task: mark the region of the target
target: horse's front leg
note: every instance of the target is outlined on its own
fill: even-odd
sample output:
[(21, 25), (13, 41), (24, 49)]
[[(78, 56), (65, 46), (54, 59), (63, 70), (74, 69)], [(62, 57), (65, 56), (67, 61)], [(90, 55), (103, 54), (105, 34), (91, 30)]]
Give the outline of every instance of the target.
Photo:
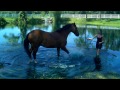
[(38, 52), (38, 47), (35, 47), (33, 51), (33, 54), (34, 62), (37, 63), (36, 56), (37, 50)]
[(60, 48), (57, 48), (57, 54), (59, 58), (60, 55)]
[(31, 63), (33, 61), (31, 55), (31, 54), (33, 51), (33, 46), (32, 44), (30, 50), (29, 48), (30, 53), (30, 57), (31, 57), (28, 63)]
[(60, 48), (68, 54), (69, 54), (69, 52), (65, 46)]

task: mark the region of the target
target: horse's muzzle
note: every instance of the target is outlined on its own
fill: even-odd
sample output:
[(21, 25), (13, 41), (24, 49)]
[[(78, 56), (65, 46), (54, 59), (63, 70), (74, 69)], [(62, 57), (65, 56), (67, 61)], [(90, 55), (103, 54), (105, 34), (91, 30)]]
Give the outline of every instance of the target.
[(77, 33), (76, 36), (79, 36), (79, 33)]

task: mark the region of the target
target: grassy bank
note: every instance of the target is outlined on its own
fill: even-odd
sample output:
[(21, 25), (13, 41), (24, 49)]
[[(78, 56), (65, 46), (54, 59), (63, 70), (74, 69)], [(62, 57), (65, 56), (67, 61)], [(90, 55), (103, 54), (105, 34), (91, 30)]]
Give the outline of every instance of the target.
[(70, 18), (69, 23), (74, 23), (75, 22), (77, 24), (86, 24), (86, 19), (80, 19), (74, 18)]
[(87, 21), (86, 24), (97, 25), (103, 26), (107, 26), (120, 27), (120, 20), (119, 19), (115, 19), (107, 20), (103, 19), (105, 20), (99, 20)]
[[(27, 18), (28, 24), (41, 24), (43, 22), (42, 18)], [(6, 17), (8, 18), (4, 18), (7, 23), (10, 24), (15, 24), (19, 21), (18, 20), (17, 18), (10, 18)]]
[(120, 27), (120, 19), (101, 19), (103, 20), (97, 19), (91, 19), (85, 20), (87, 19), (81, 19), (71, 18), (69, 22), (69, 23), (74, 22), (77, 24), (89, 24), (94, 25), (107, 26)]
[(9, 24), (13, 23), (15, 19), (16, 18), (4, 18)]
[[(77, 24), (83, 25), (84, 24), (97, 25), (103, 26), (107, 26), (120, 27), (120, 19), (101, 19), (103, 20), (97, 19), (87, 19), (87, 20), (85, 19), (81, 19), (77, 18), (79, 19), (75, 18), (69, 18), (67, 19), (65, 19), (65, 21), (67, 20), (68, 23), (72, 23), (75, 22)], [(39, 19), (41, 18), (34, 18), (34, 20), (33, 20), (29, 18), (28, 17), (28, 21), (30, 21), (32, 23), (37, 22), (38, 24), (38, 20), (40, 22), (43, 22)], [(5, 18), (6, 21), (10, 24), (12, 24), (14, 22), (15, 18)], [(64, 20), (63, 20), (63, 21), (64, 21)]]

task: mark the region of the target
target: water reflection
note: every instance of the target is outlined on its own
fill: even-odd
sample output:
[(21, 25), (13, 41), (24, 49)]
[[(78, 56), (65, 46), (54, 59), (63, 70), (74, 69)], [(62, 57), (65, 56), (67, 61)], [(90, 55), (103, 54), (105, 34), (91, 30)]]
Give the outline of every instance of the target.
[(26, 78), (29, 79), (33, 79), (37, 78), (37, 77), (36, 64), (33, 63), (29, 64), (27, 69), (26, 72)]
[(62, 25), (58, 22), (54, 22), (52, 25), (52, 32), (56, 31), (57, 29), (62, 28), (60, 26)]
[(95, 56), (97, 57), (94, 57), (95, 69), (96, 70), (100, 71), (101, 69), (101, 58), (99, 56)]
[[(112, 29), (102, 29), (105, 40), (105, 42), (101, 51), (100, 57), (95, 57), (96, 51), (95, 47), (96, 39), (95, 39), (92, 41), (88, 41), (87, 38), (89, 37), (93, 37), (97, 32), (97, 28), (90, 28), (86, 25), (84, 28), (80, 27), (78, 27), (79, 32), (80, 36), (79, 37), (75, 37), (74, 34), (71, 33), (68, 38), (68, 41), (67, 46), (71, 53), (71, 57), (72, 56), (76, 57), (74, 59), (73, 57), (69, 59), (63, 51), (62, 54), (61, 62), (60, 63), (64, 62), (65, 66), (68, 66), (68, 64), (75, 66), (73, 67), (69, 67), (64, 69), (64, 70), (60, 68), (61, 69), (56, 68), (56, 66), (48, 69), (47, 65), (48, 63), (47, 62), (55, 61), (56, 58), (52, 58), (55, 56), (49, 56), (48, 49), (44, 48), (40, 49), (42, 53), (39, 56), (38, 54), (38, 58), (40, 61), (41, 64), (43, 62), (41, 58), (45, 59), (46, 63), (42, 66), (38, 65), (37, 66), (33, 63), (29, 65), (27, 65), (29, 67), (26, 68), (28, 69), (22, 70), (26, 72), (23, 74), (27, 76), (24, 77), (29, 79), (36, 78), (48, 78), (46, 77), (58, 78), (60, 77), (67, 78), (69, 77), (68, 73), (70, 72), (70, 76), (75, 76), (75, 74), (79, 73), (79, 75), (81, 75), (79, 72), (85, 73), (83, 72), (91, 71), (94, 69), (94, 65), (95, 65), (95, 69), (98, 71), (102, 69), (102, 68), (106, 71), (111, 72), (111, 71), (119, 73), (120, 71), (119, 67), (120, 63), (119, 60), (120, 58), (119, 53), (120, 55), (119, 49), (120, 51), (120, 40), (119, 36), (120, 34), (120, 30)], [(12, 27), (7, 27), (1, 30), (0, 31), (0, 44), (2, 44), (5, 42), (16, 43), (19, 45), (18, 41), (21, 39), (23, 41), (27, 33), (30, 31), (38, 28), (42, 30), (50, 32), (53, 30), (57, 30), (52, 28), (54, 28), (51, 24), (46, 25), (42, 24), (41, 25), (37, 25), (31, 26), (33, 25), (27, 25), (20, 28), (20, 27), (15, 26), (11, 28)], [(12, 61), (18, 62), (18, 57), (16, 60), (15, 58), (17, 57), (16, 54), (22, 55), (20, 57), (20, 59), (27, 60), (27, 56), (24, 55), (26, 55), (22, 48), (23, 48), (23, 46), (19, 47), (13, 49), (12, 50), (13, 46), (5, 47), (9, 45), (7, 44), (5, 44), (6, 46), (1, 46), (0, 48), (6, 48), (3, 53), (2, 49), (0, 55), (1, 55), (0, 60), (7, 61), (9, 64)], [(50, 53), (56, 53), (56, 50), (50, 50)], [(58, 27), (57, 26), (56, 24), (53, 25), (57, 27), (58, 28), (60, 28), (61, 24), (58, 24)], [(44, 54), (46, 54), (50, 57), (44, 57)], [(95, 73), (96, 72), (92, 72), (91, 75), (94, 79), (93, 73)], [(8, 69), (7, 64), (4, 69), (6, 71), (7, 67)], [(55, 65), (58, 65), (58, 62), (55, 62)], [(22, 63), (26, 66), (26, 64), (23, 61)], [(100, 73), (103, 72), (103, 76), (104, 74), (103, 69)], [(64, 65), (61, 65), (62, 68), (64, 68)], [(79, 70), (77, 69), (76, 71), (76, 68), (80, 68)], [(11, 72), (14, 74), (17, 72)], [(14, 76), (16, 77), (20, 76), (17, 74), (18, 76)], [(2, 70), (1, 66), (0, 69)], [(20, 53), (23, 52), (23, 54)], [(12, 66), (11, 64), (10, 68)], [(74, 74), (74, 75), (72, 74), (73, 72)], [(7, 75), (5, 74), (4, 74), (5, 76)], [(10, 75), (8, 74), (7, 74), (8, 76)], [(12, 67), (11, 70), (13, 69)], [(75, 52), (75, 56), (74, 54)], [(114, 53), (114, 57), (113, 55)]]
[(26, 25), (22, 27), (20, 27), (21, 34), (21, 38), (22, 42), (21, 40), (22, 44), (26, 36), (27, 30), (27, 25)]
[(14, 44), (18, 43), (19, 37), (20, 36), (15, 36), (15, 35), (11, 33), (8, 35), (4, 34), (4, 36), (3, 37), (8, 40), (8, 42), (12, 43), (10, 44)]
[[(118, 50), (119, 52), (120, 48), (120, 40), (119, 36), (120, 34), (120, 30), (110, 29), (111, 30), (107, 29), (102, 29), (103, 34), (104, 38), (104, 42), (105, 41), (103, 45), (103, 49), (109, 50), (108, 49), (114, 50)], [(90, 42), (91, 41), (86, 40), (86, 38), (90, 37), (94, 37), (94, 36), (97, 32), (98, 29), (92, 28), (85, 28), (87, 27), (81, 28), (82, 27), (78, 28), (80, 34), (79, 38), (77, 38), (76, 37), (75, 42), (78, 47), (91, 48), (95, 48), (95, 43), (97, 39), (94, 39), (94, 40)]]
[[(23, 43), (23, 41), (25, 38), (27, 33), (31, 31), (31, 30), (38, 29), (45, 30), (43, 31), (53, 32), (53, 31), (58, 29), (59, 27), (60, 29), (61, 24), (57, 23), (53, 23), (51, 26), (51, 24), (45, 25), (44, 24), (32, 26), (33, 25), (28, 25), (18, 26), (20, 27), (14, 26), (13, 28), (13, 25), (11, 29), (10, 26), (0, 30), (0, 39), (3, 41), (0, 41), (2, 43), (6, 42), (6, 40), (11, 43), (13, 44), (14, 43), (19, 43), (17, 42)], [(98, 29), (94, 28), (90, 28), (86, 26), (88, 25), (85, 25), (85, 27), (78, 27), (79, 32), (80, 36), (76, 38), (75, 39), (71, 33), (70, 38), (68, 38), (68, 41), (73, 41), (69, 43), (76, 44), (77, 47), (84, 48), (95, 48), (95, 45), (96, 39), (95, 39), (91, 41), (87, 40), (87, 38), (92, 37), (96, 34)], [(105, 43), (104, 41), (103, 48), (101, 49), (104, 49), (109, 50), (107, 49), (115, 50), (119, 51), (120, 49), (120, 40), (119, 36), (120, 34), (120, 30), (110, 29), (102, 29), (104, 38)], [(69, 39), (73, 39), (74, 40), (69, 40)]]
[(0, 25), (0, 29), (4, 29), (6, 27), (6, 23), (5, 25)]

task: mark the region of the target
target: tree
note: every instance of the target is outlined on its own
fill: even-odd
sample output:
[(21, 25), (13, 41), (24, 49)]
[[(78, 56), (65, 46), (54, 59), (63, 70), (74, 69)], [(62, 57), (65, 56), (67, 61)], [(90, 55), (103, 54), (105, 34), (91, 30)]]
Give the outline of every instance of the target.
[(26, 35), (27, 29), (27, 15), (25, 11), (20, 11), (19, 14), (18, 21), (18, 25), (20, 29), (22, 36), (22, 43)]
[(53, 30), (55, 30), (59, 28), (60, 28), (61, 16), (61, 11), (54, 11), (53, 13), (54, 19), (53, 26)]

